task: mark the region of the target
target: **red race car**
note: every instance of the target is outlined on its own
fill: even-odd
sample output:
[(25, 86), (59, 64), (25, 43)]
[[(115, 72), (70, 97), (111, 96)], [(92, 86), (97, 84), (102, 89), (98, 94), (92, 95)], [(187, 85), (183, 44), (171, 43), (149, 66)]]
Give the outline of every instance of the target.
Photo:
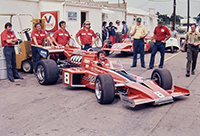
[[(110, 53), (115, 52), (119, 52), (124, 54), (127, 53), (125, 54), (129, 53), (133, 53), (133, 40), (131, 38), (127, 38), (121, 43), (116, 43), (112, 45), (111, 41), (108, 39), (104, 41), (104, 44), (101, 50), (104, 50), (106, 52), (106, 56), (108, 56)], [(154, 44), (153, 45), (152, 37), (147, 37), (145, 38), (145, 42), (144, 51), (147, 52), (151, 52)]]
[(105, 64), (100, 63), (97, 58), (97, 53), (89, 51), (88, 52), (78, 49), (75, 47), (65, 49), (64, 53), (68, 59), (68, 61), (58, 66), (53, 60), (42, 60), (37, 63), (37, 72), (36, 76), (40, 84), (51, 84), (56, 83), (59, 76), (59, 70), (62, 71), (63, 84), (68, 86), (75, 87), (87, 87), (95, 90), (95, 95), (98, 102), (102, 104), (109, 104), (113, 102), (116, 95), (120, 95), (123, 104), (133, 107), (141, 104), (150, 103), (156, 105), (164, 104), (173, 102), (175, 97), (186, 96), (190, 96), (190, 91), (186, 89), (176, 86), (172, 87), (172, 77), (170, 72), (166, 69), (155, 69), (152, 74), (150, 79), (143, 78), (130, 73), (123, 69), (122, 65), (119, 61), (113, 62), (106, 59)]

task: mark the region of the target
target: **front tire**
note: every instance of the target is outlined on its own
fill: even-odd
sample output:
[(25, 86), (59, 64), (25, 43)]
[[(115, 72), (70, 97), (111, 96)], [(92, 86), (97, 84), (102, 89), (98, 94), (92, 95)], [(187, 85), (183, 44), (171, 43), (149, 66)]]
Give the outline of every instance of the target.
[(113, 102), (115, 97), (115, 84), (113, 79), (111, 75), (109, 74), (101, 74), (96, 77), (95, 86), (95, 95), (97, 99), (98, 103), (103, 104), (109, 104)]
[(162, 88), (166, 90), (170, 90), (172, 87), (172, 77), (170, 71), (166, 69), (164, 69), (158, 68), (160, 69), (156, 69), (152, 72), (151, 79), (152, 80), (153, 80)]
[(42, 85), (46, 85), (55, 84), (57, 82), (59, 75), (58, 69), (57, 65), (55, 61), (50, 59), (45, 59), (47, 60), (41, 60), (37, 63), (36, 68), (36, 76), (38, 80), (38, 82)]

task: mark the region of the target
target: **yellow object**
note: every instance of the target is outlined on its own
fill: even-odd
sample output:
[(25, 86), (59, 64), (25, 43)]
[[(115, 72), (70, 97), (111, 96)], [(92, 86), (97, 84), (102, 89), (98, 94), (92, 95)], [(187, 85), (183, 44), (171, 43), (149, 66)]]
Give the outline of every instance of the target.
[(42, 27), (42, 29), (45, 29), (45, 19), (33, 19), (31, 20), (32, 24), (32, 30), (35, 29), (35, 23), (41, 23)]
[(16, 61), (17, 69), (21, 69), (22, 63), (23, 61), (28, 59), (33, 57), (32, 56), (30, 49), (31, 47), (30, 41), (24, 41), (20, 43), (21, 51), (19, 54), (16, 54)]

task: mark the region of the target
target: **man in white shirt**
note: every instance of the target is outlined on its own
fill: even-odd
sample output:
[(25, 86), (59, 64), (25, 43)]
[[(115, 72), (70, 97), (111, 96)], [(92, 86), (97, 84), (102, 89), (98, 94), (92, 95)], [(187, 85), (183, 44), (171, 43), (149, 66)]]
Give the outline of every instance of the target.
[(116, 29), (116, 41), (114, 42), (119, 43), (123, 42), (122, 41), (122, 30), (123, 26), (119, 24), (121, 23), (120, 22), (118, 19), (116, 22), (117, 31)]

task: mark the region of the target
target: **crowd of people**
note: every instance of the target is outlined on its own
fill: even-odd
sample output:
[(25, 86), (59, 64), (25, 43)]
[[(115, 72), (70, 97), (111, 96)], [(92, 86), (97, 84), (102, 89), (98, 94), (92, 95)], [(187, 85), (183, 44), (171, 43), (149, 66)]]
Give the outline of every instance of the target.
[[(36, 65), (39, 60), (41, 60), (41, 56), (38, 47), (42, 49), (45, 37), (49, 41), (52, 48), (54, 48), (54, 46), (63, 47), (63, 46), (67, 47), (69, 43), (71, 37), (68, 31), (65, 29), (66, 25), (66, 21), (60, 21), (59, 24), (60, 29), (55, 32), (52, 37), (43, 29), (41, 23), (36, 23), (34, 29), (31, 34), (31, 48), (33, 63), (33, 71), (36, 72)], [(8, 22), (5, 25), (5, 30), (1, 34), (1, 43), (4, 48), (4, 54), (6, 59), (8, 79), (12, 82), (14, 82), (14, 79), (24, 79), (18, 75), (16, 64), (16, 56), (14, 48), (15, 43), (18, 41), (12, 30), (12, 24)], [(163, 68), (164, 63), (165, 49), (166, 42), (170, 37), (177, 38), (177, 33), (172, 26), (170, 32), (167, 27), (163, 25), (163, 19), (159, 17), (158, 24), (154, 30), (153, 40), (154, 44), (151, 55), (150, 60), (149, 66), (147, 69), (154, 69), (154, 62), (157, 51), (159, 51), (161, 56), (160, 61), (159, 68)], [(186, 73), (186, 77), (190, 77), (190, 67), (192, 62), (192, 69), (191, 74), (195, 74), (194, 70), (195, 70), (199, 50), (198, 45), (200, 45), (200, 34), (195, 30), (197, 25), (193, 24), (191, 26), (191, 31), (187, 33), (182, 49), (184, 51), (186, 43), (188, 42), (187, 55)], [(133, 50), (134, 48), (133, 57), (133, 62), (131, 68), (136, 67), (137, 65), (137, 53), (139, 48), (140, 54), (141, 68), (146, 68), (144, 58), (144, 39), (148, 34), (147, 30), (145, 26), (141, 24), (142, 18), (138, 17), (136, 20), (136, 25), (131, 28), (130, 34), (133, 38)], [(126, 21), (122, 21), (122, 25), (119, 24), (121, 23), (118, 19), (114, 27), (113, 22), (109, 22), (109, 24), (107, 27), (107, 22), (104, 21), (102, 24), (102, 38), (103, 42), (107, 37), (109, 37), (113, 45), (116, 41), (118, 43), (122, 42), (122, 39), (126, 39), (128, 36), (128, 28), (126, 24)], [(98, 38), (94, 31), (91, 29), (91, 24), (89, 21), (85, 21), (82, 28), (76, 33), (75, 38), (77, 42), (81, 47), (82, 50), (86, 50), (92, 47)], [(100, 57), (103, 53), (103, 58), (105, 58), (105, 54), (102, 50)]]
[(119, 23), (121, 23), (120, 20), (118, 20), (114, 23), (116, 23), (116, 25), (113, 25), (113, 22), (109, 22), (109, 24), (107, 27), (107, 23), (105, 20), (102, 24), (102, 42), (107, 39), (108, 36), (109, 38), (110, 39), (112, 44), (117, 43), (123, 42), (122, 41), (122, 39), (126, 39), (128, 36), (128, 28), (126, 24), (126, 21), (122, 21), (122, 25)]

